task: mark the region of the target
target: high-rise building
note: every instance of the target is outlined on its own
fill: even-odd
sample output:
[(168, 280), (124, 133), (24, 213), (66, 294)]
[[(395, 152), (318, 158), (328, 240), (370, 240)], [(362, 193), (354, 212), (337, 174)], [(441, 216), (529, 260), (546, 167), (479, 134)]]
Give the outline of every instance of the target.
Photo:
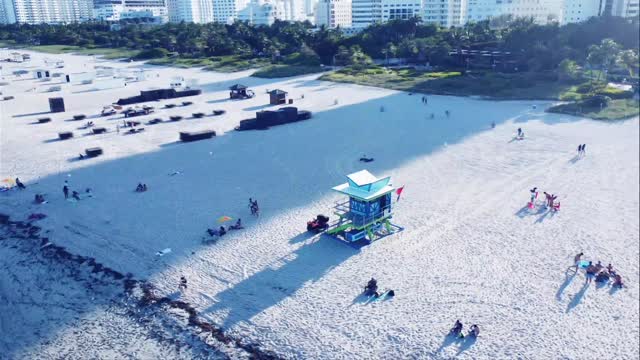
[(427, 23), (434, 23), (444, 27), (459, 26), (465, 24), (465, 11), (467, 7), (467, 0), (424, 0), (423, 10), (424, 14), (422, 17), (423, 21)]
[(0, 24), (8, 24), (15, 23), (16, 19), (14, 10), (13, 1), (11, 0), (0, 0)]
[(144, 19), (151, 22), (158, 23), (164, 23), (168, 21), (168, 11), (164, 0), (94, 0), (94, 18), (105, 21), (117, 21), (129, 19)]
[(329, 28), (344, 27), (351, 27), (352, 23), (352, 4), (351, 0), (319, 0), (316, 6), (315, 17), (317, 27), (318, 26), (325, 26)]
[(285, 14), (284, 3), (280, 1), (273, 1), (253, 0), (247, 4), (245, 8), (241, 9), (238, 13), (238, 20), (242, 21), (246, 21), (251, 24), (260, 25), (272, 25), (276, 19), (285, 19)]
[(303, 6), (307, 19), (313, 22), (315, 21), (314, 16), (316, 5), (318, 1), (319, 0), (303, 0)]
[(215, 0), (167, 0), (168, 17), (170, 22), (178, 22), (207, 23), (213, 22), (214, 19), (213, 12), (214, 7), (213, 2)]
[(406, 20), (415, 17), (421, 18), (424, 12), (422, 0), (381, 0), (381, 16), (380, 21), (385, 22), (391, 20)]
[(562, 15), (562, 24), (582, 22), (592, 17), (600, 15), (600, 7), (603, 0), (564, 0)]
[(214, 0), (214, 21), (222, 23), (233, 23), (238, 17), (238, 12), (246, 7), (249, 2), (248, 0)]
[(637, 19), (640, 14), (639, 12), (640, 4), (640, 0), (601, 0), (602, 6), (601, 4), (600, 15), (616, 16), (628, 18), (633, 19), (633, 18)]
[(380, 22), (382, 17), (382, 0), (352, 0), (352, 27), (357, 28), (363, 28), (377, 22)]
[(30, 24), (49, 23), (54, 24), (79, 22), (86, 21), (92, 18), (92, 0), (0, 0), (0, 23), (25, 23)]

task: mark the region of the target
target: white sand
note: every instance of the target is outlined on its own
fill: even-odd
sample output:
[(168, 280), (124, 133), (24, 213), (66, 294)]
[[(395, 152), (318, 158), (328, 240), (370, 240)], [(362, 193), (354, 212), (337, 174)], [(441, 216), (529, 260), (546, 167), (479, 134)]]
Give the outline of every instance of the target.
[[(113, 90), (78, 93), (84, 87), (64, 85), (61, 93), (41, 94), (23, 92), (39, 84), (32, 80), (13, 81), (1, 91), (17, 98), (0, 104), (0, 176), (19, 176), (29, 189), (0, 194), (0, 210), (20, 219), (35, 211), (49, 215), (40, 225), (51, 230), (52, 241), (118, 270), (150, 279), (167, 293), (174, 293), (181, 273), (189, 279), (189, 289), (183, 297), (229, 333), (248, 339), (287, 358), (365, 359), (380, 358), (543, 358), (637, 358), (639, 349), (639, 144), (638, 119), (607, 123), (543, 113), (546, 102), (497, 102), (429, 95), (429, 106), (422, 105), (419, 95), (365, 87), (316, 81), (316, 75), (282, 80), (248, 78), (248, 73), (225, 74), (151, 67), (161, 77)], [(330, 191), (346, 174), (365, 168), (378, 175), (391, 175), (395, 185), (407, 185), (395, 210), (394, 222), (406, 229), (358, 251), (329, 237), (312, 236), (304, 231), (307, 220), (329, 209), (341, 197)], [(198, 79), (205, 93), (197, 97), (163, 101), (152, 105), (193, 101), (193, 106), (162, 110), (143, 119), (224, 109), (227, 115), (148, 126), (142, 134), (126, 135), (114, 133), (121, 116), (89, 119), (112, 130), (104, 135), (81, 136), (84, 121), (68, 122), (73, 114), (97, 114), (102, 106), (145, 89), (165, 87), (175, 75)], [(312, 120), (261, 131), (231, 132), (240, 120), (251, 117), (269, 101), (265, 91), (276, 87), (289, 92), (298, 107), (315, 112)], [(587, 259), (615, 265), (629, 286), (619, 292), (607, 286), (584, 285), (584, 274), (566, 278), (565, 271), (580, 250)], [(216, 219), (221, 216), (241, 217), (247, 229), (231, 233), (215, 244), (202, 245), (205, 228), (218, 226)], [(558, 214), (524, 210), (532, 186), (558, 195), (563, 207)], [(480, 325), (482, 333), (476, 342), (449, 342), (444, 337), (456, 319)], [(364, 305), (359, 292), (373, 274), (383, 287), (396, 289), (396, 298)], [(218, 138), (186, 144), (175, 143), (181, 130), (215, 129)], [(259, 96), (246, 101), (227, 101), (227, 87), (237, 81), (250, 86)], [(78, 191), (90, 186), (95, 196), (76, 203), (64, 201), (61, 190), (65, 179)], [(15, 117), (48, 110), (47, 96), (65, 96), (66, 113)], [(100, 146), (106, 151), (102, 157), (80, 161), (69, 161), (87, 147)], [(88, 58), (64, 55), (66, 67), (83, 71)], [(262, 217), (252, 219), (246, 206), (249, 197), (259, 199)], [(52, 141), (61, 130), (74, 130), (76, 138), (66, 141)], [(34, 193), (45, 193), (49, 204), (32, 205)], [(586, 157), (577, 159), (574, 151), (579, 143), (587, 143)], [(511, 141), (518, 126), (528, 135), (524, 141)], [(138, 181), (149, 185), (148, 193), (133, 192)], [(52, 123), (34, 125), (30, 123), (43, 116), (52, 116)], [(377, 159), (368, 165), (357, 161), (363, 154)], [(173, 252), (159, 259), (153, 253), (169, 247)], [(3, 64), (4, 74), (26, 66)], [(134, 64), (103, 62), (98, 65), (139, 66)], [(34, 54), (34, 68), (44, 55)]]

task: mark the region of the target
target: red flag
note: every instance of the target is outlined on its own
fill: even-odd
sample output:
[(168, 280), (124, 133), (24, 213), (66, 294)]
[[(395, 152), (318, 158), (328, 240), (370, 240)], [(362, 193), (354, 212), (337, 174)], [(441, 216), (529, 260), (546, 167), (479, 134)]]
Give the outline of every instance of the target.
[(404, 184), (403, 186), (398, 188), (396, 191), (396, 193), (398, 196), (401, 195), (402, 192), (404, 188)]

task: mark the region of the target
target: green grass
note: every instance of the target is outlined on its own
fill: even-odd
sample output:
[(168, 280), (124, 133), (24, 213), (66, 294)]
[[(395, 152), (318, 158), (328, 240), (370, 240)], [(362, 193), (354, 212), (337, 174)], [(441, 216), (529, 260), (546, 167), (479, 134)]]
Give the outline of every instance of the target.
[(412, 92), (460, 96), (480, 96), (493, 99), (553, 99), (557, 99), (571, 87), (571, 85), (558, 82), (549, 74), (526, 73), (510, 74), (505, 74), (489, 72), (482, 72), (464, 75), (457, 71), (435, 72), (428, 72), (411, 69), (394, 70), (379, 68), (369, 68), (362, 70), (345, 69), (321, 76), (322, 80), (351, 83), (387, 88)]
[(231, 72), (240, 71), (262, 67), (270, 63), (268, 60), (263, 58), (247, 58), (243, 56), (230, 55), (232, 56), (226, 56), (195, 58), (183, 58), (176, 56), (167, 57), (163, 58), (150, 60), (148, 64), (171, 66), (182, 68), (202, 67), (206, 70), (222, 72)]
[(25, 49), (52, 54), (74, 53), (75, 54), (93, 56), (102, 56), (105, 58), (109, 59), (130, 58), (135, 56), (140, 51), (121, 48), (85, 48), (77, 46), (63, 45), (40, 45), (36, 46), (27, 46)]
[(319, 66), (288, 65), (272, 65), (261, 69), (255, 72), (252, 76), (262, 78), (279, 78), (297, 76), (302, 75), (322, 72), (323, 68)]
[(54, 54), (58, 54), (74, 52), (82, 49), (78, 46), (62, 45), (38, 45), (36, 46), (26, 46), (25, 49), (30, 50), (46, 53)]
[(586, 117), (598, 120), (619, 120), (628, 118), (638, 116), (640, 111), (639, 103), (637, 100), (629, 99), (618, 99), (616, 100), (612, 100), (607, 107), (601, 110), (598, 108), (586, 108), (580, 105), (582, 104), (576, 102), (558, 105), (547, 109), (547, 112), (567, 114), (572, 115)]

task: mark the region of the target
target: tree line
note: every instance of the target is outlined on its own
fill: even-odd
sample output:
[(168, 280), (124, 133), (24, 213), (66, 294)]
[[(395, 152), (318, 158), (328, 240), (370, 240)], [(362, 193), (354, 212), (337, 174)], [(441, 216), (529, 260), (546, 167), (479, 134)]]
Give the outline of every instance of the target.
[(232, 55), (244, 57), (296, 57), (299, 61), (341, 65), (365, 65), (371, 62), (371, 58), (382, 59), (399, 57), (411, 61), (445, 67), (461, 66), (449, 53), (456, 50), (471, 49), (509, 52), (514, 60), (530, 71), (547, 71), (561, 68), (570, 73), (575, 66), (612, 69), (617, 64), (624, 64), (632, 75), (637, 74), (638, 34), (640, 30), (638, 22), (616, 17), (594, 17), (585, 22), (561, 26), (557, 24), (539, 25), (530, 18), (517, 18), (503, 16), (491, 20), (469, 23), (462, 27), (448, 28), (422, 23), (419, 19), (397, 20), (370, 26), (354, 36), (346, 36), (339, 29), (315, 28), (309, 23), (277, 21), (269, 26), (253, 26), (243, 22), (228, 24), (201, 24), (183, 23), (152, 26), (146, 24), (122, 23), (116, 30), (108, 23), (99, 22), (59, 25), (38, 25), (16, 24), (0, 26), (0, 41), (24, 45), (71, 45), (89, 48), (94, 47), (123, 48), (143, 50), (141, 56), (149, 58), (171, 56), (194, 58)]

